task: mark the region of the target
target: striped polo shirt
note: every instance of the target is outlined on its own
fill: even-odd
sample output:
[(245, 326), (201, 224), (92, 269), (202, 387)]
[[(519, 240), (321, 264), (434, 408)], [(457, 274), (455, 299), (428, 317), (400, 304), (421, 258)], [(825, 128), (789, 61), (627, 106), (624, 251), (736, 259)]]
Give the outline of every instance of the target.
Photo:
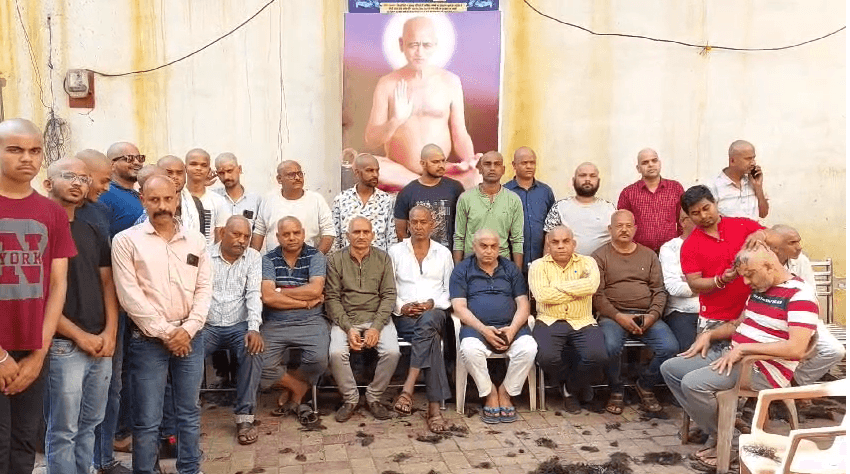
[[(740, 324), (732, 338), (732, 345), (747, 343), (769, 343), (788, 340), (790, 326), (803, 327), (812, 331), (816, 330), (819, 311), (815, 290), (806, 284), (798, 276), (772, 288), (763, 293), (753, 292), (747, 301), (744, 321)], [(756, 366), (774, 388), (789, 386), (799, 360), (793, 359), (774, 359), (754, 362)]]

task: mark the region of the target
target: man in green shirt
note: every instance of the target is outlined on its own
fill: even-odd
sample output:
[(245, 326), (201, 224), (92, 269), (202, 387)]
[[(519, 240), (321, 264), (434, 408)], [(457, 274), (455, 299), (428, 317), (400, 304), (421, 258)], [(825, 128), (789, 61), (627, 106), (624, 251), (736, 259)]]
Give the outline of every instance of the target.
[(396, 329), (391, 319), (391, 314), (396, 301), (396, 291), (391, 259), (386, 252), (371, 246), (374, 236), (370, 220), (358, 215), (349, 222), (347, 237), (350, 245), (328, 257), (328, 264), (325, 288), (325, 309), (333, 324), (329, 350), (331, 371), (344, 401), (343, 405), (335, 415), (336, 421), (341, 423), (349, 420), (359, 403), (359, 394), (349, 361), (350, 350), (358, 351), (375, 348), (379, 357), (374, 377), (366, 392), (367, 406), (375, 418), (381, 420), (390, 418), (390, 412), (379, 402), (395, 370), (400, 354)]
[(484, 154), (477, 165), (484, 181), (476, 187), (465, 191), (457, 201), (453, 257), (456, 264), (473, 252), (473, 237), (476, 231), (483, 228), (491, 229), (499, 235), (500, 247), (500, 256), (511, 259), (521, 269), (523, 264), (524, 218), (522, 202), (517, 194), (503, 187), (500, 182), (505, 172), (504, 158), (496, 150)]

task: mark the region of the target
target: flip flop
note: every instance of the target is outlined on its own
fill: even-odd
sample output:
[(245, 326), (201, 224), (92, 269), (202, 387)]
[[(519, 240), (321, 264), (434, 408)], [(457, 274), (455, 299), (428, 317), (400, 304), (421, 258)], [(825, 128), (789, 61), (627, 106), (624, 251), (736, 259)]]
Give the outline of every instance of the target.
[(237, 440), (240, 445), (248, 445), (252, 444), (256, 442), (258, 438), (258, 431), (253, 423), (244, 422), (237, 424)]
[(517, 416), (515, 407), (511, 406), (507, 407), (502, 407), (500, 411), (500, 415), (499, 419), (501, 423), (511, 423), (517, 421)]
[(297, 407), (297, 416), (299, 423), (303, 426), (308, 426), (314, 424), (318, 421), (318, 414), (313, 411), (312, 407), (306, 404), (302, 404)]
[(480, 417), (483, 422), (489, 424), (496, 424), (501, 422), (501, 407), (486, 407), (486, 406), (482, 408)]

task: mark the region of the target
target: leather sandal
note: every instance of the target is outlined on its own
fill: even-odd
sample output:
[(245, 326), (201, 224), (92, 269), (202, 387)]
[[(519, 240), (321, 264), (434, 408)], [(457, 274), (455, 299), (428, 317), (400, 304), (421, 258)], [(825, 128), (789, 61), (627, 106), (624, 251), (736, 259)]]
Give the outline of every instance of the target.
[(639, 383), (635, 383), (635, 387), (641, 400), (641, 405), (645, 411), (656, 413), (662, 411), (662, 407), (656, 398), (654, 392), (651, 390), (646, 390), (640, 387)]
[(618, 415), (622, 414), (625, 406), (624, 399), (624, 393), (619, 392), (615, 392), (610, 395), (607, 403), (605, 408), (609, 413), (613, 414)]

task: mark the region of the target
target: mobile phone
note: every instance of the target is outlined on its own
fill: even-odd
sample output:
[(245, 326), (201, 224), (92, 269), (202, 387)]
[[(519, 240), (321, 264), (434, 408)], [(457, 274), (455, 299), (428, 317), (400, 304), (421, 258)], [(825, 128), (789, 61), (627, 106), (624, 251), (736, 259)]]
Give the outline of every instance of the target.
[(754, 165), (750, 168), (750, 173), (749, 171), (750, 176), (757, 179), (761, 174), (761, 170)]
[(641, 314), (642, 315), (639, 315), (634, 318), (634, 322), (640, 327), (642, 327), (644, 323), (644, 321), (645, 315)]

